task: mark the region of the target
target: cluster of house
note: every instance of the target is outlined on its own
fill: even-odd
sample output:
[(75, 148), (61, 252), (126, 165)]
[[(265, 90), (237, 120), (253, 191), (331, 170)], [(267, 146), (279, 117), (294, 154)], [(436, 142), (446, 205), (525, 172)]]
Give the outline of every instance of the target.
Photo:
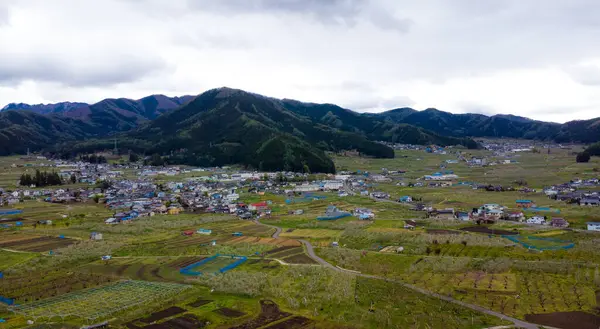
[(69, 188), (47, 189), (36, 190), (28, 188), (18, 188), (11, 190), (0, 188), (0, 207), (5, 206), (12, 206), (26, 200), (40, 200), (55, 203), (80, 202), (91, 198), (95, 195), (101, 193), (101, 190), (96, 188)]
[[(432, 219), (456, 219), (466, 221), (471, 221), (479, 223), (485, 223), (490, 224), (502, 220), (524, 222), (528, 224), (545, 225), (549, 225), (553, 227), (565, 228), (569, 226), (568, 221), (563, 218), (555, 217), (551, 218), (535, 215), (528, 218), (524, 213), (519, 211), (513, 212), (509, 212), (507, 207), (497, 204), (485, 204), (477, 208), (473, 208), (470, 212), (462, 211), (458, 211), (453, 208), (438, 209), (426, 206), (423, 204), (416, 204), (413, 210), (426, 212), (426, 217)], [(517, 200), (517, 207), (526, 208), (536, 206), (529, 200)]]
[(596, 178), (583, 180), (577, 179), (567, 183), (552, 186), (543, 190), (545, 195), (552, 199), (582, 206), (600, 206), (600, 193), (597, 191), (583, 191), (579, 189), (588, 187), (588, 188), (600, 186), (600, 180)]

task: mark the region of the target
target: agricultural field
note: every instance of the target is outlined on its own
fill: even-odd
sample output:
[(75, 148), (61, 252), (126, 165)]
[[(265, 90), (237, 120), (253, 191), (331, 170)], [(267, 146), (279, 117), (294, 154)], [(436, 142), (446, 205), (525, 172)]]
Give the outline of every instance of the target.
[(51, 251), (69, 246), (77, 242), (75, 239), (47, 236), (41, 236), (14, 234), (0, 234), (2, 238), (0, 241), (0, 248), (2, 249), (19, 251), (30, 252), (46, 252)]
[[(0, 230), (0, 297), (16, 301), (13, 307), (0, 302), (0, 318), (8, 319), (6, 329), (25, 327), (27, 320), (34, 319), (37, 325), (49, 322), (77, 327), (110, 319), (111, 326), (130, 329), (255, 328), (484, 328), (512, 324), (511, 320), (484, 314), (422, 292), (435, 293), (519, 319), (567, 329), (565, 319), (594, 323), (598, 310), (597, 293), (600, 289), (600, 234), (584, 231), (587, 221), (600, 221), (599, 208), (581, 207), (548, 199), (539, 189), (548, 185), (597, 176), (600, 163), (597, 158), (586, 164), (576, 164), (569, 150), (552, 149), (550, 154), (523, 153), (515, 157), (516, 163), (491, 167), (470, 168), (463, 163), (445, 165), (460, 177), (459, 181), (511, 185), (522, 179), (537, 192), (489, 192), (462, 185), (443, 188), (397, 186), (398, 181), (411, 182), (440, 170), (440, 163), (457, 157), (416, 151), (397, 151), (395, 160), (334, 156), (337, 169), (378, 173), (383, 169), (407, 171), (392, 182), (373, 183), (368, 189), (390, 193), (391, 203), (357, 195), (341, 197), (336, 193), (318, 192), (319, 200), (273, 192), (262, 195), (239, 188), (240, 201), (249, 204), (267, 200), (272, 213), (257, 220), (241, 220), (230, 214), (188, 213), (148, 217), (120, 225), (106, 225), (103, 221), (115, 212), (92, 201), (60, 205), (28, 200), (3, 209), (23, 210), (23, 214), (2, 216), (23, 222), (23, 226)], [(568, 230), (507, 222), (484, 225), (454, 220), (427, 219), (424, 212), (410, 210), (412, 205), (392, 201), (406, 194), (436, 208), (453, 208), (468, 211), (489, 202), (507, 206), (509, 212), (520, 211), (514, 200), (527, 199), (554, 210), (529, 214), (565, 217), (571, 224)], [(180, 270), (217, 254), (246, 256), (248, 260), (223, 274), (194, 276), (180, 274)], [(370, 222), (353, 216), (331, 221), (317, 221), (330, 204), (348, 213), (357, 208), (371, 208), (376, 218)], [(18, 158), (0, 158), (0, 187), (8, 189), (27, 167), (10, 167)], [(220, 256), (193, 270), (212, 274), (236, 260)], [(195, 172), (180, 176), (151, 177), (156, 183), (165, 184), (213, 174), (209, 172)], [(182, 231), (212, 230), (211, 235), (182, 235)], [(307, 242), (331, 268), (310, 255)], [(91, 231), (104, 234), (102, 242), (89, 240)], [(127, 178), (136, 178), (134, 169), (124, 169)], [(53, 220), (51, 225), (33, 225), (42, 220)], [(492, 156), (478, 149), (471, 154)], [(404, 227), (409, 221), (417, 227)]]

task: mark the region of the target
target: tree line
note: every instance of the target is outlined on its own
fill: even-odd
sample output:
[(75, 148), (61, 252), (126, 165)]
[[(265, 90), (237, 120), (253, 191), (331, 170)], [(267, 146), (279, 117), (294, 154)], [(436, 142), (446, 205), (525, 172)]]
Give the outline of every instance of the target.
[(29, 186), (34, 185), (37, 187), (51, 186), (58, 185), (62, 185), (63, 181), (58, 173), (53, 171), (49, 173), (48, 171), (41, 172), (40, 170), (36, 170), (35, 174), (33, 176), (29, 174), (25, 173), (21, 175), (19, 183), (23, 186)]

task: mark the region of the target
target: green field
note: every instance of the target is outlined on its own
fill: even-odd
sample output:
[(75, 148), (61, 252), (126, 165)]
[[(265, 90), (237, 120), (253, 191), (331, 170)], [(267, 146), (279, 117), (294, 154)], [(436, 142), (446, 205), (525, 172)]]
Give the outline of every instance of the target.
[[(416, 183), (421, 176), (437, 172), (445, 160), (456, 159), (454, 154), (428, 154), (422, 151), (397, 151), (395, 160), (333, 156), (338, 170), (381, 172), (382, 168), (407, 171), (394, 176), (393, 182), (373, 182), (368, 191), (386, 191), (395, 199), (406, 194), (434, 207), (469, 211), (486, 203), (497, 203), (508, 207), (509, 212), (518, 211), (515, 200), (530, 199), (539, 206), (557, 209), (560, 213), (538, 213), (542, 215), (563, 217), (570, 222), (570, 231), (507, 221), (485, 226), (490, 229), (518, 233), (519, 241), (544, 249), (574, 244), (572, 248), (564, 250), (531, 250), (502, 236), (460, 230), (477, 225), (471, 222), (426, 219), (425, 213), (411, 210), (411, 205), (377, 201), (361, 196), (338, 197), (337, 193), (318, 192), (326, 199), (286, 203), (287, 196), (268, 192), (263, 195), (246, 192), (247, 188), (238, 189), (242, 203), (269, 201), (272, 214), (256, 223), (221, 214), (183, 213), (177, 216), (162, 215), (140, 219), (125, 225), (106, 225), (103, 221), (114, 213), (93, 201), (59, 205), (29, 199), (8, 209), (22, 209), (23, 227), (0, 229), (0, 242), (21, 235), (73, 238), (75, 243), (53, 253), (16, 253), (17, 247), (0, 249), (0, 269), (5, 275), (3, 292), (19, 294), (18, 302), (29, 307), (17, 315), (0, 304), (0, 318), (9, 318), (6, 328), (21, 328), (31, 316), (51, 316), (50, 320), (40, 317), (36, 323), (52, 322), (78, 326), (109, 317), (117, 328), (131, 321), (143, 326), (139, 320), (165, 308), (176, 306), (210, 323), (209, 328), (227, 328), (259, 318), (262, 300), (272, 300), (287, 315), (279, 321), (295, 316), (308, 318), (312, 328), (488, 328), (508, 322), (421, 294), (399, 283), (437, 293), (521, 319), (530, 314), (576, 311), (594, 313), (597, 307), (595, 291), (600, 291), (600, 235), (585, 231), (587, 221), (600, 221), (598, 208), (581, 207), (548, 199), (541, 191), (544, 186), (566, 182), (574, 178), (589, 178), (599, 176), (600, 159), (594, 158), (588, 164), (576, 164), (570, 150), (553, 149), (550, 153), (524, 153), (514, 157), (518, 163), (471, 169), (463, 163), (447, 164), (445, 170), (454, 170), (460, 181), (516, 186), (516, 181), (524, 181), (538, 192), (489, 192), (465, 186), (439, 188), (398, 186), (397, 182)], [(97, 303), (97, 298), (120, 298), (117, 292), (86, 293), (98, 287), (111, 286), (123, 280), (139, 281), (150, 287), (165, 284), (190, 285), (189, 289), (140, 306), (124, 299), (123, 310), (116, 311)], [(216, 254), (248, 255), (247, 262), (224, 274), (192, 277), (179, 274), (180, 268)], [(310, 241), (319, 255), (333, 265), (379, 278), (366, 278), (301, 261), (287, 265), (286, 258), (306, 256), (306, 249), (297, 239)], [(11, 167), (13, 163), (23, 165), (27, 162), (14, 157), (0, 158), (0, 187), (11, 190), (20, 173), (36, 167)], [(349, 212), (359, 207), (370, 208), (375, 215), (374, 221), (361, 221), (352, 216), (332, 221), (317, 221), (330, 204)], [(213, 273), (233, 260), (220, 257), (197, 268), (200, 272)], [(195, 172), (178, 176), (154, 177), (156, 183), (176, 182), (213, 173)], [(211, 236), (182, 236), (181, 231), (211, 228)], [(68, 303), (82, 299), (70, 312), (76, 315), (60, 316)], [(102, 232), (104, 241), (89, 241), (90, 232)], [(223, 309), (232, 309), (244, 313), (238, 317), (224, 316)], [(493, 158), (489, 152), (481, 150), (460, 150)], [(415, 220), (418, 226), (412, 230), (403, 228), (407, 220)], [(280, 239), (270, 239), (275, 230), (272, 226), (282, 227)], [(198, 299), (211, 301), (199, 307), (187, 306)], [(38, 220), (53, 220), (52, 225), (34, 225)], [(135, 170), (126, 170), (127, 178), (135, 178)], [(113, 255), (109, 261), (100, 260), (103, 255)], [(303, 210), (303, 215), (293, 215), (294, 210)], [(232, 237), (233, 232), (241, 232), (243, 237)], [(84, 307), (92, 303), (98, 307)]]

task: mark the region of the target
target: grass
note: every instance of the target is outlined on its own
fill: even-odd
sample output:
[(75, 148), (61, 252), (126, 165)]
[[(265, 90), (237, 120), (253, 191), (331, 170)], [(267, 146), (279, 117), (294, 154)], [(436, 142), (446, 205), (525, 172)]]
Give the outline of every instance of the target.
[(13, 266), (28, 262), (30, 260), (38, 256), (39, 255), (35, 253), (19, 252), (12, 252), (0, 250), (0, 260), (1, 258), (0, 267), (0, 271), (13, 267)]

